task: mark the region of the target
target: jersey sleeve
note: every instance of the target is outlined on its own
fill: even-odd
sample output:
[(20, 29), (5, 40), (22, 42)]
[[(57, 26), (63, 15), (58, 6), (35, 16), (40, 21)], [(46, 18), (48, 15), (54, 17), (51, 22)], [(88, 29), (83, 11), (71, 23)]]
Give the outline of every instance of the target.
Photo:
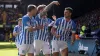
[(38, 19), (40, 19), (40, 15), (39, 14), (35, 17), (35, 21), (36, 20), (38, 24), (40, 24), (40, 20)]
[(53, 26), (55, 22), (53, 21), (47, 26)]
[(38, 14), (37, 17), (40, 18), (40, 14)]
[(38, 22), (36, 20), (36, 26), (38, 26)]
[(57, 28), (59, 24), (61, 19), (59, 17), (55, 22), (53, 27), (56, 28)]
[(16, 27), (15, 25), (13, 32), (13, 33), (16, 32), (17, 34), (18, 29), (17, 25)]
[(51, 24), (52, 21), (49, 17), (49, 21)]
[(74, 21), (72, 21), (72, 33), (76, 33), (76, 25)]
[(30, 23), (30, 18), (26, 17), (23, 17), (22, 20), (22, 24), (24, 25), (25, 29), (26, 29), (31, 26)]

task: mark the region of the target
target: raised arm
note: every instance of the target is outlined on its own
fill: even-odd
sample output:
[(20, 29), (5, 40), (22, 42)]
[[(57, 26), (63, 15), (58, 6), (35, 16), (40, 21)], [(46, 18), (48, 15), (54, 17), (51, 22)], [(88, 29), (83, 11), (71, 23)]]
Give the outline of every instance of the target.
[(40, 17), (44, 16), (50, 9), (54, 4), (56, 5), (60, 5), (58, 1), (54, 1), (52, 2), (48, 5), (46, 6), (42, 12), (40, 12)]

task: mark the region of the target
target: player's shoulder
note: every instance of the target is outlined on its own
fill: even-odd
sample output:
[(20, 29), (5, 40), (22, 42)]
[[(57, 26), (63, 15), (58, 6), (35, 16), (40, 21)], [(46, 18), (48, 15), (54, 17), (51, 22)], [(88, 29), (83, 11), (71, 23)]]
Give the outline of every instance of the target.
[(21, 18), (27, 18), (29, 16), (25, 15)]
[(21, 18), (24, 19), (28, 19), (30, 18), (26, 15), (25, 15)]
[(38, 14), (35, 16), (35, 20), (37, 17), (39, 19), (40, 18), (40, 14)]
[(18, 25), (17, 25), (13, 28), (18, 28), (20, 26)]
[(70, 20), (72, 21), (72, 25), (76, 26), (76, 24), (74, 20)]
[(56, 20), (56, 21), (60, 21), (65, 17), (61, 17)]
[(19, 25), (15, 25), (15, 27), (19, 27)]
[(71, 19), (72, 23), (75, 23), (75, 21)]
[(52, 19), (50, 18), (46, 18), (50, 21), (52, 21)]
[(38, 21), (36, 19), (32, 19), (32, 22), (36, 23)]
[(37, 22), (40, 18), (39, 14), (38, 13), (35, 17), (35, 19)]

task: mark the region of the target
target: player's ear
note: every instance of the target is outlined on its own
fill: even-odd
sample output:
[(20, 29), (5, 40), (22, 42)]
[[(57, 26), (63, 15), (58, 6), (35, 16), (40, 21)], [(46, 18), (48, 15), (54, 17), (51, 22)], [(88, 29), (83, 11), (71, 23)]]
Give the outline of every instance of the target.
[(72, 15), (72, 13), (69, 14)]

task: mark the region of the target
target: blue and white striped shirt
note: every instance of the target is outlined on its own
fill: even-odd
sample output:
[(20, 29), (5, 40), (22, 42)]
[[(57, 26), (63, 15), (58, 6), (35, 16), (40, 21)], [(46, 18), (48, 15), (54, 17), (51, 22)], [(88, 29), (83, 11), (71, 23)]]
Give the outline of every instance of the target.
[(73, 20), (70, 20), (68, 23), (64, 17), (60, 17), (62, 18), (58, 18), (55, 23), (53, 27), (56, 28), (56, 33), (61, 36), (58, 38), (57, 39), (54, 35), (53, 37), (53, 41), (54, 40), (67, 41), (67, 39), (70, 37), (71, 33), (75, 33), (76, 31), (76, 25)]
[(20, 38), (20, 34), (22, 30), (21, 26), (17, 25), (14, 27), (13, 34), (14, 32), (19, 33), (16, 37), (15, 39), (15, 43), (16, 41), (18, 43)]
[(48, 41), (48, 26), (52, 21), (52, 20), (48, 18), (44, 19), (40, 18), (40, 17), (39, 13), (36, 17), (37, 18), (35, 18), (39, 25), (43, 25), (45, 27), (43, 29), (37, 30), (37, 37), (35, 37), (35, 40), (39, 40)]
[[(33, 18), (32, 17), (31, 24), (34, 28), (35, 27), (38, 26), (38, 22)], [(37, 30), (32, 32), (31, 31), (31, 36), (33, 36), (33, 40), (36, 36), (37, 38)]]
[(33, 32), (30, 32), (26, 29), (31, 26), (35, 26), (34, 23), (34, 22), (33, 20), (32, 22), (33, 16), (31, 20), (30, 17), (28, 15), (24, 15), (26, 16), (23, 16), (22, 21), (22, 30), (20, 42), (20, 46), (22, 44), (32, 44), (34, 40), (33, 37)]

